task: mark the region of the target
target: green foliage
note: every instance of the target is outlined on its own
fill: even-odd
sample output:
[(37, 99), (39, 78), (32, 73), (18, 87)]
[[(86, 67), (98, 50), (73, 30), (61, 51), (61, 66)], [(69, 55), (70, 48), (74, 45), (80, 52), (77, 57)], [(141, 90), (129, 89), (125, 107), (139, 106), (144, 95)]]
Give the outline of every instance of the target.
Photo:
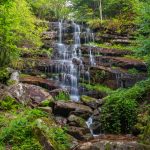
[(9, 79), (7, 82), (7, 85), (10, 86), (16, 84), (16, 81), (14, 80)]
[[(149, 58), (150, 53), (149, 48), (150, 50), (150, 2), (144, 2), (146, 3), (142, 3), (141, 8), (139, 12), (139, 14), (137, 18), (138, 30), (138, 34), (137, 41), (139, 45), (138, 44), (139, 48), (139, 52), (142, 58), (144, 56), (142, 55), (147, 55), (148, 58)], [(148, 61), (149, 64), (150, 59), (148, 59)]]
[(38, 50), (30, 49), (23, 49), (22, 51), (22, 55), (27, 55), (31, 57), (37, 57), (42, 55), (43, 57), (43, 55), (46, 56), (50, 57), (52, 53), (52, 49), (50, 48), (48, 49), (36, 49)]
[(58, 150), (65, 150), (70, 148), (70, 143), (67, 141), (71, 141), (69, 139), (69, 137), (66, 133), (66, 128), (65, 130), (59, 127), (53, 127), (51, 128), (50, 128), (49, 132), (49, 136), (51, 139), (55, 144), (53, 145), (55, 145), (55, 149)]
[(103, 125), (103, 127), (102, 127), (105, 132), (114, 133), (130, 133), (132, 129), (132, 128), (135, 124), (137, 119), (137, 102), (141, 103), (143, 100), (143, 96), (149, 89), (150, 91), (150, 80), (148, 79), (149, 80), (142, 81), (136, 84), (136, 85), (129, 89), (126, 89), (118, 90), (114, 92), (107, 97), (105, 99), (106, 102), (102, 108), (101, 117), (101, 122)]
[[(131, 133), (131, 130), (133, 126), (134, 124), (135, 126), (137, 114), (136, 110), (137, 104), (136, 106), (136, 101), (133, 99), (125, 99), (121, 98), (121, 96), (117, 99), (116, 99), (112, 96), (107, 99), (103, 107), (102, 106), (101, 122), (103, 125), (103, 130), (108, 133)], [(121, 94), (122, 94), (122, 92), (118, 93)], [(114, 97), (117, 97), (117, 93), (116, 96)]]
[(19, 149), (24, 150), (28, 148), (32, 149), (36, 149), (38, 150), (42, 149), (41, 146), (38, 141), (34, 136), (32, 130), (32, 121), (28, 121), (32, 118), (32, 119), (36, 119), (36, 118), (45, 116), (43, 113), (38, 110), (26, 110), (25, 113), (17, 115), (16, 115), (15, 119), (11, 118), (11, 119), (7, 125), (5, 128), (5, 126), (0, 128), (1, 133), (0, 134), (0, 145), (5, 145), (6, 147), (6, 144), (12, 145), (12, 147), (14, 150), (18, 150)]
[(16, 100), (9, 96), (7, 96), (2, 100), (0, 100), (0, 110), (10, 110), (18, 107), (17, 103), (16, 105)]
[(0, 82), (5, 83), (6, 83), (7, 79), (8, 81), (9, 76), (9, 72), (7, 68), (0, 68)]
[(59, 92), (59, 94), (55, 96), (55, 99), (58, 100), (69, 101), (70, 99), (69, 94), (65, 92)]
[(150, 106), (149, 104), (147, 105), (146, 103), (140, 107), (139, 110), (138, 118), (137, 123), (135, 126), (135, 129), (139, 131), (141, 133), (139, 134), (140, 142), (141, 142), (145, 144), (148, 144), (149, 146), (150, 142), (150, 136), (149, 138), (150, 132)]
[[(53, 146), (55, 150), (65, 150), (70, 148), (70, 141), (69, 137), (66, 133), (66, 129), (58, 127), (55, 123), (51, 118), (48, 118), (48, 114), (41, 111), (37, 109), (31, 109), (22, 107), (18, 107), (18, 109), (9, 111), (1, 111), (0, 114), (0, 148), (4, 149), (9, 145), (14, 150), (24, 150), (29, 149), (42, 150), (44, 145), (41, 144), (39, 135), (36, 133), (36, 129), (40, 130), (40, 131), (52, 145)], [(9, 103), (11, 102), (13, 103), (13, 101), (9, 99)], [(7, 103), (7, 107), (8, 109), (8, 105)], [(14, 104), (9, 105), (11, 106)]]
[(81, 85), (88, 89), (89, 90), (94, 90), (106, 93), (106, 94), (110, 94), (113, 90), (108, 87), (103, 85), (97, 84), (91, 85), (93, 84), (80, 83), (80, 85)]
[(20, 48), (24, 46), (27, 47), (36, 47), (41, 45), (40, 35), (43, 30), (41, 27), (35, 25), (36, 21), (36, 19), (32, 14), (30, 10), (30, 8), (25, 0), (21, 0), (21, 4), (19, 0), (11, 0), (9, 1), (2, 1), (4, 2), (0, 4), (0, 39), (1, 37), (0, 44), (1, 49), (0, 54), (0, 66), (4, 66), (9, 64), (13, 59), (17, 58), (20, 52)]
[(127, 46), (120, 45), (118, 44), (108, 45), (104, 43), (101, 44), (97, 43), (91, 43), (91, 45), (103, 48), (106, 48), (111, 49), (109, 48), (113, 49), (122, 50), (126, 50), (135, 51), (135, 47), (131, 45)]
[(27, 0), (30, 5), (31, 5), (33, 13), (39, 18), (44, 19), (50, 20), (63, 19), (67, 19), (68, 15), (70, 11), (70, 8), (66, 6), (67, 0), (37, 0), (39, 1), (31, 0)]
[(128, 73), (134, 75), (136, 75), (140, 72), (136, 69), (134, 68), (132, 69), (128, 69)]

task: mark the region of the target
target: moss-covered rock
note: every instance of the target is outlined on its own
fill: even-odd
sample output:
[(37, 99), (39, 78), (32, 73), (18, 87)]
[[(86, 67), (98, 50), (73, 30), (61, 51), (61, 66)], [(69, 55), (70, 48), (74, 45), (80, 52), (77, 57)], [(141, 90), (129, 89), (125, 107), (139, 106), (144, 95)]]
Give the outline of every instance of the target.
[(82, 118), (74, 115), (70, 115), (68, 118), (69, 124), (72, 125), (79, 127), (87, 128), (86, 121)]
[(85, 104), (91, 107), (91, 108), (95, 108), (94, 109), (98, 107), (98, 100), (94, 98), (87, 96), (83, 95), (82, 97), (81, 95), (81, 101)]

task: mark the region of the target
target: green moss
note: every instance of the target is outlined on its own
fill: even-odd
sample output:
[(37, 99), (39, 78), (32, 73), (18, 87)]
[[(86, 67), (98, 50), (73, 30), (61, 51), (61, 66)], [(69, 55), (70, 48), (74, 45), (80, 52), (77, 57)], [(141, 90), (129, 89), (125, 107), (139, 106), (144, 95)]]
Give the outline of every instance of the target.
[(74, 115), (70, 115), (68, 119), (70, 122), (75, 122), (78, 126), (83, 127), (87, 127), (85, 120), (82, 118)]
[(16, 84), (16, 81), (14, 80), (8, 80), (7, 83), (8, 87), (9, 86)]
[(95, 102), (96, 100), (96, 99), (88, 96), (82, 95), (81, 97), (81, 101), (86, 103)]

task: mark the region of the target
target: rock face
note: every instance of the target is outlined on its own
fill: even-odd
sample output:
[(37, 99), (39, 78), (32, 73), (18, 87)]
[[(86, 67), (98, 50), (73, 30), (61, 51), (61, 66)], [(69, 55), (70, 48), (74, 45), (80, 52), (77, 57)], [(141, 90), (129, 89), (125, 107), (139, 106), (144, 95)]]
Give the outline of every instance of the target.
[(70, 102), (69, 102), (58, 101), (54, 103), (53, 111), (55, 115), (65, 116), (65, 117), (69, 116), (70, 113), (74, 111), (80, 111), (82, 114), (87, 113), (88, 113), (89, 117), (93, 112), (92, 109), (89, 107), (78, 103)]
[(124, 70), (123, 70), (119, 68), (115, 68), (100, 66), (94, 66), (96, 67), (92, 67), (90, 68), (91, 76), (91, 80), (94, 84), (95, 83), (103, 84), (113, 89), (116, 89), (120, 87), (125, 87), (123, 88), (129, 87), (133, 85), (138, 81), (143, 80), (147, 78), (147, 75), (144, 73), (139, 74), (135, 75), (134, 74), (130, 74)]
[(118, 57), (104, 56), (96, 56), (95, 59), (98, 65), (104, 64), (104, 66), (113, 66), (120, 67), (126, 69), (131, 69), (133, 68), (139, 71), (141, 71), (146, 72), (147, 70), (147, 66), (143, 61), (131, 58), (122, 57)]
[(56, 82), (45, 79), (39, 77), (33, 76), (28, 76), (26, 77), (22, 77), (20, 78), (20, 82), (24, 83), (37, 85), (47, 89), (49, 90), (58, 89), (59, 87), (56, 83)]
[(23, 104), (29, 105), (32, 106), (36, 106), (38, 105), (43, 101), (47, 99), (51, 100), (53, 99), (51, 95), (42, 88), (34, 85), (26, 84), (19, 83), (19, 84), (14, 85), (10, 87), (9, 86), (8, 93), (9, 93), (18, 101)]
[[(106, 56), (114, 56), (118, 57), (126, 55), (132, 54), (132, 52), (127, 50), (121, 51), (123, 50), (112, 49), (106, 48), (92, 47), (92, 52), (96, 54), (100, 54)], [(81, 48), (81, 49), (83, 53), (84, 54), (88, 54), (89, 50), (89, 47), (88, 46), (84, 46), (82, 47)]]

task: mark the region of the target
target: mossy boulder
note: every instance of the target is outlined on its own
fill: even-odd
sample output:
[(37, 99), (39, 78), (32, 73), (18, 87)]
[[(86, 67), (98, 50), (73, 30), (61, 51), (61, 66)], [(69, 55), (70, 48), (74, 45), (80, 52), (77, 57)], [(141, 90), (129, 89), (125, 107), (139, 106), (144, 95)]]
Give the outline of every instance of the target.
[(79, 127), (87, 128), (86, 121), (82, 118), (74, 115), (70, 115), (68, 118), (69, 124), (72, 125)]
[(83, 95), (82, 97), (81, 95), (81, 101), (86, 105), (92, 108), (94, 108), (94, 109), (98, 107), (98, 100), (94, 98), (87, 96)]

